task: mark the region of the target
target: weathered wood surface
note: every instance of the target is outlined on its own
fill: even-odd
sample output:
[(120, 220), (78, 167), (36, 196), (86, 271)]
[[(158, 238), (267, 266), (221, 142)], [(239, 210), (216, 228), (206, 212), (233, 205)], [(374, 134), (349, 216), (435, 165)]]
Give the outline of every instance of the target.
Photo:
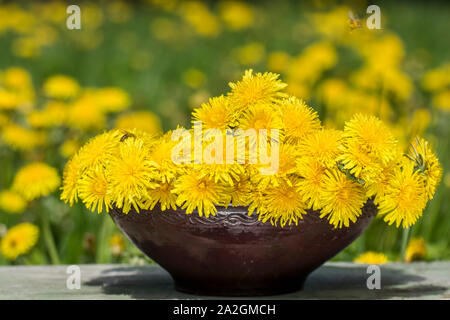
[[(157, 265), (142, 266), (116, 265), (80, 265), (81, 275), (81, 288), (69, 290), (66, 285), (67, 275), (67, 266), (28, 266), (0, 267), (0, 299), (189, 299), (216, 298), (189, 295), (177, 292), (173, 289), (173, 284), (169, 275)], [(289, 294), (267, 297), (273, 299), (450, 299), (450, 262), (404, 264), (396, 263), (381, 265), (381, 289), (369, 290), (366, 284), (368, 276), (367, 271), (367, 266), (350, 263), (327, 263), (310, 275), (305, 285), (304, 290)]]

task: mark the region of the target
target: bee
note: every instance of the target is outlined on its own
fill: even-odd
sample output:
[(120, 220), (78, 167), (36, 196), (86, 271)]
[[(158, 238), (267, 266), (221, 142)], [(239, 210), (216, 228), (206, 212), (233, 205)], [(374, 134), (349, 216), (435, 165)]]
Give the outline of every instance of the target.
[(121, 137), (120, 142), (124, 142), (126, 139), (131, 137), (136, 138), (136, 136), (132, 133), (125, 131), (123, 132), (125, 132), (123, 136)]
[(349, 20), (348, 21), (349, 26), (351, 31), (356, 30), (354, 29), (362, 28), (362, 25), (361, 20), (354, 16), (353, 12), (352, 11), (348, 11)]

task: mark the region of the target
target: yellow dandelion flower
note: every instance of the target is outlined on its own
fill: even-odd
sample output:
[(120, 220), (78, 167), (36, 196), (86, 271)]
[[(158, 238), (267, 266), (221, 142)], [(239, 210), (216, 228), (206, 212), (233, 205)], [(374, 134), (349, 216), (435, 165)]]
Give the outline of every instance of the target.
[(160, 182), (157, 186), (153, 188), (148, 190), (149, 199), (145, 206), (149, 208), (149, 210), (153, 210), (159, 202), (161, 211), (170, 210), (168, 209), (177, 210), (176, 203), (177, 197), (175, 193), (173, 192), (174, 188), (174, 181), (169, 182)]
[(407, 157), (412, 160), (414, 164), (414, 170), (419, 172), (422, 176), (424, 180), (425, 186), (425, 190), (427, 197), (431, 200), (435, 192), (436, 188), (440, 181), (442, 177), (442, 168), (437, 158), (434, 154), (429, 146), (428, 142), (421, 138), (417, 137), (411, 145), (411, 154)]
[(190, 70), (186, 70), (183, 74), (183, 80), (190, 88), (197, 89), (201, 87), (205, 82), (206, 78), (205, 74), (201, 71), (197, 69), (188, 69)]
[(2, 137), (5, 142), (9, 145), (15, 149), (22, 151), (28, 151), (45, 144), (47, 139), (46, 134), (43, 132), (28, 129), (15, 124), (8, 124), (3, 128), (2, 133)]
[(80, 166), (83, 170), (87, 168), (103, 166), (104, 167), (111, 157), (116, 154), (123, 133), (118, 130), (111, 130), (113, 131), (106, 132), (91, 139), (79, 150), (79, 160)]
[(18, 94), (14, 92), (9, 91), (2, 88), (0, 88), (0, 110), (13, 110), (17, 108), (21, 102), (21, 100)]
[(96, 209), (99, 214), (103, 211), (103, 207), (105, 207), (107, 213), (111, 207), (112, 196), (108, 181), (105, 175), (103, 168), (96, 167), (88, 169), (84, 172), (78, 182), (77, 191), (78, 191), (78, 195), (88, 209), (94, 212)]
[(269, 220), (272, 224), (277, 225), (278, 221), (283, 228), (286, 224), (290, 225), (293, 223), (298, 224), (298, 219), (303, 219), (302, 215), (306, 214), (306, 205), (301, 196), (297, 191), (295, 185), (297, 181), (295, 179), (294, 182), (291, 186), (285, 182), (281, 183), (280, 185), (266, 188), (263, 192), (264, 194), (261, 208), (259, 208), (259, 219), (265, 222)]
[(280, 106), (281, 116), (286, 138), (289, 141), (296, 142), (313, 132), (321, 127), (317, 112), (306, 105), (303, 101), (298, 99), (295, 97), (290, 97), (287, 99), (282, 100)]
[(59, 149), (59, 153), (65, 158), (69, 158), (75, 154), (80, 148), (80, 144), (79, 140), (75, 139), (71, 139), (63, 142)]
[(219, 13), (221, 18), (225, 23), (230, 30), (240, 30), (248, 27), (252, 25), (254, 20), (254, 16), (253, 7), (247, 3), (239, 1), (225, 1), (219, 3)]
[(379, 213), (385, 215), (384, 220), (390, 224), (396, 223), (397, 228), (401, 224), (403, 228), (408, 228), (413, 225), (422, 214), (422, 212), (426, 205), (427, 199), (423, 179), (419, 173), (414, 171), (414, 167), (412, 163), (406, 163), (402, 166), (395, 169), (393, 174), (386, 189), (384, 196), (380, 201), (379, 206)]
[(426, 257), (427, 251), (425, 240), (422, 238), (413, 238), (409, 241), (405, 254), (405, 262), (410, 262), (419, 260), (423, 260)]
[(370, 197), (374, 197), (374, 203), (378, 205), (380, 201), (384, 196), (391, 179), (394, 172), (400, 165), (399, 161), (393, 160), (386, 165), (382, 167), (382, 170), (377, 178), (369, 183), (365, 183), (364, 186), (366, 190), (366, 196), (370, 198)]
[(234, 181), (230, 195), (230, 202), (233, 207), (240, 206), (248, 206), (252, 200), (251, 196), (254, 190), (254, 186), (246, 173), (240, 175), (238, 179)]
[[(282, 130), (283, 126), (280, 115), (268, 104), (256, 104), (252, 105), (245, 110), (239, 120), (239, 128), (244, 130), (253, 129), (256, 131), (257, 135), (262, 134), (268, 137), (272, 137), (272, 129), (280, 130), (278, 133), (281, 140), (283, 134)], [(258, 130), (266, 130), (261, 132)]]
[(287, 85), (278, 79), (279, 75), (272, 73), (265, 73), (263, 74), (259, 73), (253, 74), (253, 70), (245, 70), (242, 80), (235, 83), (228, 83), (232, 90), (230, 96), (231, 102), (238, 110), (242, 110), (247, 107), (254, 104), (264, 104), (277, 103), (282, 98), (287, 95), (281, 92)]
[(10, 88), (11, 89), (19, 90), (26, 89), (32, 87), (31, 77), (29, 73), (24, 69), (16, 67), (11, 67), (13, 68), (9, 68), (4, 72), (3, 77), (3, 81), (6, 87)]
[(14, 178), (12, 189), (22, 195), (26, 200), (30, 201), (40, 197), (48, 195), (57, 189), (61, 182), (61, 180), (56, 169), (47, 165), (47, 164), (40, 162), (34, 162), (36, 163), (31, 163), (19, 169)]
[(140, 208), (144, 208), (144, 202), (149, 199), (148, 190), (158, 185), (153, 181), (154, 177), (154, 168), (149, 158), (149, 150), (140, 139), (127, 139), (120, 143), (116, 155), (112, 157), (106, 168), (106, 175), (110, 182), (110, 187), (112, 200), (118, 208), (123, 210), (124, 213), (128, 213), (132, 206), (138, 213)]
[(214, 215), (217, 211), (216, 205), (224, 205), (225, 196), (227, 193), (227, 188), (220, 183), (216, 183), (214, 180), (204, 176), (200, 177), (199, 172), (193, 170), (177, 178), (173, 192), (178, 195), (176, 204), (186, 210), (186, 214), (191, 214), (194, 210), (198, 211), (199, 216), (204, 216), (209, 217), (209, 215)]
[(43, 88), (45, 95), (52, 98), (63, 99), (67, 99), (75, 97), (79, 93), (80, 87), (77, 81), (70, 77), (63, 75), (56, 75), (47, 79), (44, 84)]
[(22, 213), (25, 209), (27, 205), (27, 203), (25, 199), (19, 194), (11, 190), (5, 190), (0, 192), (0, 209), (4, 211), (9, 213), (16, 214)]
[(388, 259), (385, 254), (371, 251), (369, 251), (360, 255), (356, 258), (354, 260), (355, 263), (364, 264), (383, 264), (389, 262)]
[(82, 171), (79, 154), (75, 154), (67, 163), (64, 169), (63, 174), (63, 183), (61, 188), (62, 192), (60, 198), (62, 200), (66, 203), (69, 203), (71, 207), (74, 202), (78, 202), (78, 184)]
[(97, 102), (100, 108), (105, 112), (117, 112), (122, 111), (130, 107), (131, 103), (131, 99), (127, 92), (119, 88), (113, 87), (109, 87), (107, 88), (97, 89), (95, 93)]
[(14, 260), (20, 255), (28, 253), (35, 245), (38, 239), (39, 233), (39, 229), (34, 225), (30, 223), (21, 223), (9, 229), (5, 236), (1, 239), (0, 248), (1, 254), (6, 258), (10, 260)]
[(149, 153), (149, 157), (156, 171), (156, 175), (160, 181), (165, 182), (170, 181), (175, 178), (177, 174), (182, 169), (182, 165), (179, 165), (173, 161), (172, 156), (172, 152), (175, 147), (178, 143), (177, 141), (173, 141), (171, 138), (173, 131), (169, 131), (161, 137), (155, 141), (155, 142)]
[[(252, 182), (259, 185), (262, 188), (270, 185), (277, 186), (283, 181), (287, 182), (290, 186), (292, 184), (289, 177), (292, 174), (296, 171), (296, 161), (298, 156), (298, 152), (296, 146), (289, 144), (282, 143), (278, 145), (278, 156), (272, 157), (273, 148), (267, 147), (259, 146), (259, 163), (253, 166), (258, 169), (252, 176)], [(264, 159), (266, 154), (268, 158), (262, 163), (260, 159)], [(268, 159), (269, 164), (265, 164), (265, 163)]]
[(355, 141), (348, 141), (340, 145), (341, 153), (336, 159), (341, 169), (348, 172), (355, 177), (358, 178), (361, 183), (370, 183), (377, 180), (382, 171), (382, 165), (373, 154), (369, 152), (367, 148)]
[(305, 157), (297, 159), (297, 169), (296, 173), (301, 177), (296, 184), (297, 190), (302, 197), (303, 201), (306, 203), (308, 208), (312, 208), (314, 210), (318, 210), (322, 207), (320, 203), (323, 180), (325, 176), (325, 172), (326, 168), (318, 159), (311, 157)]
[(361, 114), (355, 114), (351, 120), (346, 122), (344, 130), (344, 138), (354, 141), (366, 149), (368, 153), (372, 154), (384, 164), (387, 163), (395, 157), (397, 148), (397, 142), (386, 125), (380, 120), (374, 116)]
[(334, 167), (336, 164), (336, 159), (340, 153), (340, 149), (339, 147), (341, 143), (342, 131), (331, 129), (324, 129), (315, 131), (302, 140), (299, 146), (299, 152), (301, 157), (311, 157), (316, 159), (324, 166), (330, 168)]
[(125, 242), (121, 234), (117, 233), (114, 233), (109, 239), (109, 243), (110, 249), (112, 254), (116, 256), (120, 255), (125, 249)]
[(344, 226), (347, 227), (350, 225), (350, 221), (354, 223), (361, 214), (361, 210), (366, 200), (362, 186), (346, 177), (347, 176), (337, 169), (332, 169), (326, 171), (322, 186), (321, 198), (320, 202), (322, 206), (320, 218), (327, 216), (328, 221), (336, 228)]
[(209, 102), (202, 104), (200, 108), (195, 108), (192, 114), (193, 118), (192, 122), (193, 121), (201, 121), (204, 129), (225, 129), (233, 127), (237, 125), (236, 118), (237, 114), (232, 106), (228, 97), (220, 96), (209, 99)]
[(135, 129), (149, 133), (149, 134), (158, 135), (162, 133), (162, 129), (160, 119), (156, 115), (151, 112), (147, 111), (139, 111), (123, 115), (117, 118), (115, 127), (116, 129), (129, 130)]
[(67, 122), (69, 125), (82, 130), (100, 130), (106, 126), (106, 117), (104, 111), (100, 107), (94, 97), (90, 97), (86, 95), (74, 101), (69, 107), (68, 110)]

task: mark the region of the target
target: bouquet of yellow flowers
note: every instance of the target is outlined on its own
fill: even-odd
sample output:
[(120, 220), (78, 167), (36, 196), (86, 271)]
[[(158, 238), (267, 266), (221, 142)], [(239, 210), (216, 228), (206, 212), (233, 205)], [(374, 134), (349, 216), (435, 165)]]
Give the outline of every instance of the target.
[(343, 131), (322, 126), (317, 113), (301, 100), (283, 92), (286, 86), (274, 73), (254, 73), (248, 69), (240, 81), (229, 84), (231, 91), (225, 95), (212, 98), (192, 112), (193, 127), (189, 129), (179, 127), (160, 136), (137, 130), (113, 130), (92, 138), (69, 160), (64, 171), (61, 199), (72, 204), (79, 199), (91, 210), (108, 211), (115, 206), (126, 214), (131, 211), (150, 210), (170, 211), (180, 207), (187, 214), (195, 213), (208, 217), (217, 213), (217, 206), (248, 206), (248, 215), (257, 214), (261, 221), (283, 226), (295, 223), (311, 210), (320, 212), (320, 218), (326, 218), (336, 228), (347, 227), (358, 219), (366, 202), (373, 201), (386, 222), (407, 228), (414, 224), (421, 215), (428, 201), (431, 200), (442, 175), (442, 170), (438, 160), (425, 140), (418, 137), (412, 142), (410, 152), (405, 154), (386, 125), (374, 115), (356, 114), (346, 122)]

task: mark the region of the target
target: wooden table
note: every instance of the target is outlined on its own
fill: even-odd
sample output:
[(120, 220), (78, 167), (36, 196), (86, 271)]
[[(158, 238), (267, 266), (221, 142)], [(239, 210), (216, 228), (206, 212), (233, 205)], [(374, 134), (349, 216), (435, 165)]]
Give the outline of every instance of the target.
[[(80, 265), (81, 276), (80, 289), (68, 289), (66, 284), (68, 276), (67, 272), (67, 266), (7, 266), (0, 267), (0, 299), (191, 299), (216, 298), (212, 297), (195, 296), (181, 293), (174, 290), (172, 281), (168, 273), (156, 265), (136, 266), (116, 264), (118, 265)], [(306, 283), (304, 290), (289, 294), (267, 297), (273, 299), (450, 299), (450, 262), (436, 262), (428, 263), (422, 262), (409, 264), (393, 263), (380, 265), (381, 277), (381, 289), (368, 290), (367, 285), (367, 278), (371, 275), (367, 273), (367, 266), (350, 263), (327, 263), (311, 274)]]

